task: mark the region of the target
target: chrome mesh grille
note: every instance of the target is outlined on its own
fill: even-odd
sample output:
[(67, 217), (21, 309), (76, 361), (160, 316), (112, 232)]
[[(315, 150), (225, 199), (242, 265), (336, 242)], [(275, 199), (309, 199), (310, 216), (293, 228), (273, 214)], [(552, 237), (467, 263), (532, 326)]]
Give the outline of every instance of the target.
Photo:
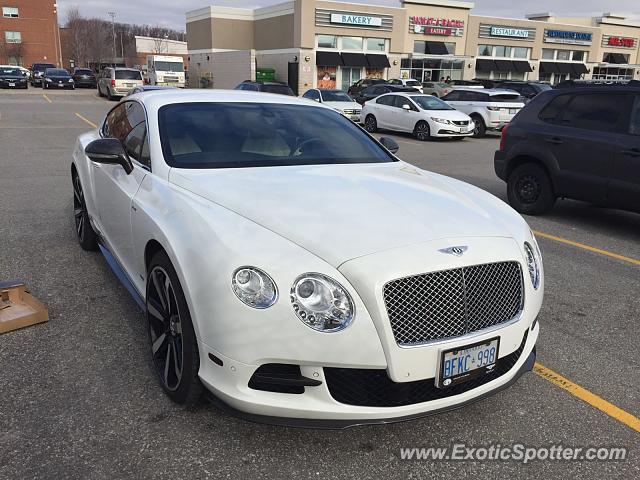
[(518, 262), (502, 262), (465, 267), (423, 274), (397, 279), (386, 284), (383, 291), (384, 301), (396, 342), (400, 345), (412, 345), (464, 335), (512, 320), (521, 312), (523, 304), (523, 285), (521, 268)]
[(469, 125), (469, 121), (453, 121), (453, 125), (454, 124), (458, 126), (465, 126)]

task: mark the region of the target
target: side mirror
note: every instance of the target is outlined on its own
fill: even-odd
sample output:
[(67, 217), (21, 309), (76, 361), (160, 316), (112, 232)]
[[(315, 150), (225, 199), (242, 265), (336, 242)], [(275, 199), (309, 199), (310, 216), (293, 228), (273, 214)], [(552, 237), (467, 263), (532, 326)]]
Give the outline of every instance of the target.
[(393, 154), (397, 153), (398, 149), (399, 151), (399, 146), (397, 142), (392, 138), (388, 137), (382, 137), (378, 140), (383, 146)]
[(96, 163), (114, 165), (121, 165), (127, 174), (129, 174), (133, 171), (133, 167), (132, 163), (119, 140), (112, 138), (103, 138), (95, 140), (88, 144), (85, 149), (85, 153), (89, 159)]
[(411, 111), (411, 108), (409, 104), (405, 104), (402, 106), (403, 110), (407, 111)]

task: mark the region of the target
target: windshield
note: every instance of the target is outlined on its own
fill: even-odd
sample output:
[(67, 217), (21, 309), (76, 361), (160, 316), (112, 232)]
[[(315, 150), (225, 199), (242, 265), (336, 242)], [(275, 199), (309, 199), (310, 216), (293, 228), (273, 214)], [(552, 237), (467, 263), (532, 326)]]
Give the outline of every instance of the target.
[(0, 70), (0, 75), (7, 76), (22, 76), (22, 72), (19, 69), (3, 68), (1, 69)]
[(341, 91), (338, 90), (334, 91), (321, 91), (323, 101), (328, 102), (353, 102), (353, 99), (348, 95)]
[(115, 79), (126, 80), (142, 80), (141, 73), (140, 71), (134, 70), (116, 70), (115, 73)]
[(184, 67), (182, 62), (155, 61), (155, 71), (171, 72), (184, 73)]
[(262, 91), (268, 93), (280, 94), (285, 95), (294, 95), (293, 91), (291, 90), (289, 86), (285, 85), (280, 85), (274, 84), (272, 85), (263, 85), (263, 87)]
[(406, 83), (407, 86), (415, 86), (419, 87), (421, 86), (420, 82), (419, 82), (415, 80), (407, 80)]
[(428, 95), (422, 96), (411, 96), (412, 100), (423, 110), (455, 110), (453, 108), (438, 98), (434, 96)]
[(488, 101), (491, 102), (521, 102), (522, 100), (520, 94), (498, 94), (496, 95), (491, 95)]
[(375, 142), (358, 127), (339, 113), (329, 109), (298, 105), (251, 103), (182, 103), (166, 105), (159, 110), (159, 121), (162, 149), (166, 161), (171, 167), (201, 169), (263, 167), (298, 165), (331, 164), (381, 163), (397, 161), (386, 150)]
[(33, 71), (44, 71), (48, 68), (55, 68), (55, 65), (51, 64), (34, 64), (33, 69)]
[(49, 68), (45, 70), (45, 74), (51, 76), (69, 76), (69, 72), (63, 69), (53, 69)]
[(92, 71), (88, 69), (77, 69), (75, 73), (77, 74), (88, 75), (92, 74)]

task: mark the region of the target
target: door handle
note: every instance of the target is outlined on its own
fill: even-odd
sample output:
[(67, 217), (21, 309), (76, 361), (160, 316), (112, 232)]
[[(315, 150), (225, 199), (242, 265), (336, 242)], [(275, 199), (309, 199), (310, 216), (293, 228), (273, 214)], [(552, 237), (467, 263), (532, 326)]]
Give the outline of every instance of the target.
[(563, 141), (560, 139), (556, 137), (553, 137), (545, 139), (547, 143), (558, 145), (563, 144)]
[(621, 153), (625, 155), (632, 156), (636, 156), (634, 157), (640, 156), (640, 149), (636, 148), (631, 148), (633, 149), (623, 150)]

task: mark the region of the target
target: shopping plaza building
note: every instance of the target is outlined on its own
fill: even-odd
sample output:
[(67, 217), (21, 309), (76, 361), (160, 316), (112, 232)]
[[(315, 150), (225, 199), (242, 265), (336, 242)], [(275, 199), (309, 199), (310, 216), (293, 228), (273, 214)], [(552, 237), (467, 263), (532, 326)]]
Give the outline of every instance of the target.
[(640, 24), (627, 20), (624, 15), (609, 13), (596, 17), (558, 17), (551, 13), (530, 14), (524, 19), (516, 19), (474, 15), (472, 2), (453, 0), (404, 0), (396, 7), (317, 0), (296, 0), (258, 9), (246, 9), (212, 6), (188, 12), (186, 16), (191, 86), (233, 87), (242, 80), (253, 79), (272, 68), (275, 79), (287, 83), (299, 94), (313, 87), (346, 89), (360, 78), (414, 78), (424, 82), (445, 79), (505, 79), (540, 80), (554, 83), (571, 78), (616, 79), (640, 79), (639, 50)]

